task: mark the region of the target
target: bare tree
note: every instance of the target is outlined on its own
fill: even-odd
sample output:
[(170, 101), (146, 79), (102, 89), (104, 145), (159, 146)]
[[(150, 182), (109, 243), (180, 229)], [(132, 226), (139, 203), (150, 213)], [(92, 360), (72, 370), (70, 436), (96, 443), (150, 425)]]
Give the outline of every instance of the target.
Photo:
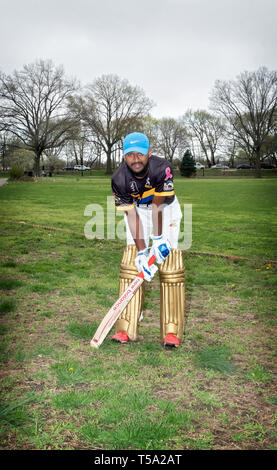
[(271, 162), (272, 163), (276, 165), (277, 161), (277, 132), (274, 133), (274, 134), (267, 137), (265, 144), (263, 148), (264, 159), (269, 159)]
[(93, 139), (91, 139), (88, 133), (81, 120), (79, 120), (76, 124), (67, 143), (66, 148), (66, 152), (74, 157), (74, 159), (77, 165), (79, 164), (83, 165), (86, 163), (92, 165), (99, 157), (96, 145)]
[(185, 128), (183, 124), (177, 119), (165, 117), (157, 121), (158, 136), (157, 136), (159, 152), (160, 150), (165, 157), (165, 158), (172, 162), (175, 155), (177, 149), (183, 149), (188, 146), (187, 139), (187, 133)]
[(99, 77), (91, 84), (86, 87), (86, 92), (84, 96), (72, 101), (72, 109), (83, 121), (90, 132), (95, 144), (101, 146), (107, 157), (107, 165), (106, 170), (107, 174), (112, 173), (112, 154), (114, 147), (118, 145), (123, 137), (128, 133), (142, 128), (142, 120), (149, 112), (154, 105), (146, 96), (143, 90), (139, 87), (130, 85), (128, 81), (124, 79), (120, 79), (117, 75), (110, 74)]
[(211, 97), (211, 108), (220, 115), (225, 117), (231, 125), (233, 133), (239, 145), (247, 154), (250, 160), (255, 164), (256, 170), (256, 176), (261, 177), (261, 170), (262, 149), (269, 135), (276, 132), (277, 122), (277, 71), (269, 71), (266, 67), (262, 67), (254, 72), (245, 72), (239, 75), (236, 80), (224, 81), (216, 81)]
[(3, 130), (2, 133), (0, 130), (0, 160), (2, 169), (5, 171), (7, 167), (7, 163), (8, 149), (9, 136), (7, 132)]
[(146, 116), (143, 120), (143, 124), (141, 130), (140, 128), (141, 132), (142, 132), (146, 134), (149, 140), (151, 149), (152, 149), (154, 154), (159, 152), (158, 137), (158, 119), (154, 118), (155, 117), (148, 115), (150, 116)]
[(51, 61), (44, 61), (40, 60), (32, 64), (24, 65), (22, 71), (16, 71), (11, 75), (6, 75), (0, 72), (0, 114), (3, 127), (17, 137), (23, 147), (34, 152), (35, 156), (34, 173), (39, 176), (40, 170), (40, 161), (43, 151), (61, 146), (68, 138), (73, 125), (72, 120), (68, 118), (66, 110), (66, 101), (69, 96), (76, 91), (76, 84), (74, 80), (66, 80), (62, 67), (55, 67)]
[(193, 112), (192, 110), (188, 110), (184, 116), (184, 122), (189, 130), (191, 139), (196, 138), (206, 158), (207, 163), (209, 167), (215, 164), (215, 155), (221, 140), (223, 136), (224, 128), (223, 123), (221, 119), (211, 114), (204, 110), (198, 110)]
[(44, 151), (42, 155), (42, 169), (44, 170), (48, 169), (50, 173), (52, 173), (56, 170), (61, 170), (64, 166), (64, 160), (60, 157), (60, 153), (61, 153), (63, 149), (62, 148), (58, 148), (53, 150), (49, 149)]
[(228, 161), (231, 169), (235, 167), (235, 159), (237, 155), (239, 149), (238, 145), (236, 141), (231, 133), (226, 133), (223, 145), (224, 151), (224, 153), (228, 156), (229, 160)]

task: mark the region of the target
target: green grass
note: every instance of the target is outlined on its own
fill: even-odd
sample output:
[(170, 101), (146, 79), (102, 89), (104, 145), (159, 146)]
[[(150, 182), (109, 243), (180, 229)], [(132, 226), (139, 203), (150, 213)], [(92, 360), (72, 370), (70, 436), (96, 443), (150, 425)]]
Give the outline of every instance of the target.
[(264, 366), (260, 365), (255, 365), (257, 366), (252, 367), (246, 375), (247, 378), (256, 382), (266, 383), (269, 382), (272, 377), (272, 373), (269, 372)]
[(227, 348), (223, 345), (218, 346), (206, 346), (200, 351), (196, 353), (196, 361), (197, 365), (201, 367), (201, 368), (210, 369), (224, 373), (233, 373), (236, 369), (234, 365), (230, 359), (230, 348)]
[[(276, 258), (277, 249), (276, 242), (276, 221), (273, 216), (276, 206), (276, 199), (277, 187), (275, 179), (221, 179), (195, 180), (177, 178), (175, 184), (180, 204), (192, 204), (193, 222), (193, 236), (192, 251), (209, 251), (215, 253), (224, 253), (242, 256), (269, 258)], [(84, 233), (84, 225), (93, 217), (84, 215), (85, 208), (91, 204), (101, 204), (106, 210), (106, 198), (111, 195), (110, 182), (109, 178), (84, 177), (80, 179), (74, 178), (58, 177), (46, 183), (11, 183), (1, 188), (2, 218), (8, 220), (19, 221), (74, 230), (80, 233)], [(16, 251), (27, 254), (33, 249), (32, 243), (21, 241)], [(120, 222), (121, 216), (116, 214), (116, 223)], [(35, 242), (40, 243), (40, 235), (38, 235)], [(24, 212), (22, 208), (21, 201), (24, 201)], [(104, 220), (105, 234), (107, 228)], [(49, 238), (55, 235), (50, 233)]]
[(68, 325), (67, 330), (72, 336), (79, 338), (88, 340), (92, 338), (98, 326), (99, 325), (95, 322), (96, 323), (90, 323), (88, 322), (86, 323), (73, 322)]
[[(176, 179), (176, 187), (180, 204), (193, 203), (193, 243), (189, 252), (185, 252), (187, 321), (184, 340), (179, 349), (165, 351), (159, 341), (159, 282), (157, 277), (146, 289), (144, 317), (140, 324), (138, 342), (120, 346), (110, 340), (112, 331), (99, 350), (90, 349), (89, 342), (101, 320), (118, 296), (118, 275), (124, 244), (121, 240), (89, 240), (80, 235), (88, 218), (83, 212), (87, 204), (106, 204), (106, 198), (110, 193), (110, 180), (104, 176), (79, 178), (69, 175), (38, 182), (10, 183), (0, 189), (2, 213), (0, 247), (0, 324), (1, 392), (0, 421), (1, 449), (163, 449), (167, 450), (224, 449), (276, 449), (276, 320), (277, 265), (262, 259), (276, 259), (276, 179)], [(253, 262), (192, 254), (199, 251), (229, 254), (252, 258)], [(22, 220), (31, 224), (57, 227), (74, 230), (77, 234), (17, 224)]]
[(14, 300), (2, 300), (4, 301), (0, 302), (0, 313), (3, 314), (10, 312), (15, 310), (16, 306), (16, 304)]
[(13, 427), (17, 427), (21, 425), (25, 422), (27, 418), (27, 414), (25, 410), (24, 409), (24, 404), (29, 401), (27, 400), (22, 400), (17, 403), (5, 404), (0, 405), (0, 422), (4, 425), (12, 425)]
[(21, 284), (21, 282), (15, 279), (11, 279), (5, 278), (7, 279), (0, 279), (0, 289), (3, 290), (12, 290), (20, 286)]

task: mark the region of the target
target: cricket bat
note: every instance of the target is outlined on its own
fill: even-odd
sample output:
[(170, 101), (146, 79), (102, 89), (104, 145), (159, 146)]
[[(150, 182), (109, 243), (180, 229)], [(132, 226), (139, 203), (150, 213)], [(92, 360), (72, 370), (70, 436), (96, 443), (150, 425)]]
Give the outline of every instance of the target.
[[(131, 300), (138, 289), (144, 281), (144, 275), (142, 270), (135, 278), (111, 308), (103, 319), (96, 331), (90, 343), (91, 347), (95, 348), (99, 348), (102, 343), (113, 326), (123, 311)], [(152, 255), (147, 264), (150, 266), (155, 262), (156, 256)]]

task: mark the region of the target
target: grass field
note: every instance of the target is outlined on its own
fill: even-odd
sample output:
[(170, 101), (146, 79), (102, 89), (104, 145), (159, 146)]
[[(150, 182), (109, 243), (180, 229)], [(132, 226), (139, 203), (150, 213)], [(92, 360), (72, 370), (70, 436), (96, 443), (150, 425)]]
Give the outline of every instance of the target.
[[(125, 345), (112, 344), (109, 336), (98, 351), (92, 350), (88, 344), (100, 321), (117, 297), (119, 268), (124, 244), (121, 240), (89, 240), (82, 236), (88, 217), (84, 215), (85, 207), (92, 203), (105, 205), (110, 191), (110, 179), (103, 177), (68, 177), (43, 178), (39, 182), (11, 183), (0, 188), (1, 218), (0, 332), (1, 336), (1, 449), (264, 449), (277, 449), (276, 338), (276, 264), (267, 261), (277, 259), (276, 234), (276, 179), (176, 179), (176, 191), (181, 204), (193, 204), (193, 242), (189, 252), (184, 252), (186, 271), (186, 305), (187, 319), (184, 342), (178, 350), (164, 350), (159, 341), (159, 284), (157, 279), (147, 285), (144, 318), (140, 325), (138, 342)], [(193, 254), (200, 251), (252, 258), (252, 262)], [(76, 232), (54, 231), (50, 226)], [(49, 229), (38, 228), (31, 225), (47, 225)]]

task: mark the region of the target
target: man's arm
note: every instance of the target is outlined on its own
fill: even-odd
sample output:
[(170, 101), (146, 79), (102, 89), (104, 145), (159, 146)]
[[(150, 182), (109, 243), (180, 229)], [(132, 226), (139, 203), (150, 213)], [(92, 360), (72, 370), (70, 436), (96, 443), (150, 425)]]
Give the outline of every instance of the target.
[(141, 221), (135, 207), (132, 207), (132, 208), (124, 212), (126, 213), (128, 222), (131, 233), (137, 247), (138, 251), (143, 251), (146, 247), (144, 237), (143, 229)]
[(138, 272), (143, 272), (145, 281), (150, 282), (153, 277), (158, 269), (158, 267), (153, 264), (150, 267), (148, 263), (149, 259), (148, 248), (146, 247), (144, 237), (142, 224), (138, 214), (135, 207), (125, 210), (130, 230), (136, 245), (138, 252), (135, 262)]
[(156, 236), (162, 235), (163, 215), (163, 205), (165, 201), (165, 196), (158, 196), (154, 195), (152, 202), (152, 215), (153, 231), (153, 235)]
[(162, 232), (163, 226), (163, 212), (165, 197), (167, 196), (162, 196), (154, 195), (152, 203), (153, 205), (152, 209), (153, 229), (153, 234), (152, 238), (153, 242), (150, 252), (150, 256), (154, 255), (158, 264), (162, 263), (170, 253), (171, 249), (170, 243), (167, 238), (165, 238)]

